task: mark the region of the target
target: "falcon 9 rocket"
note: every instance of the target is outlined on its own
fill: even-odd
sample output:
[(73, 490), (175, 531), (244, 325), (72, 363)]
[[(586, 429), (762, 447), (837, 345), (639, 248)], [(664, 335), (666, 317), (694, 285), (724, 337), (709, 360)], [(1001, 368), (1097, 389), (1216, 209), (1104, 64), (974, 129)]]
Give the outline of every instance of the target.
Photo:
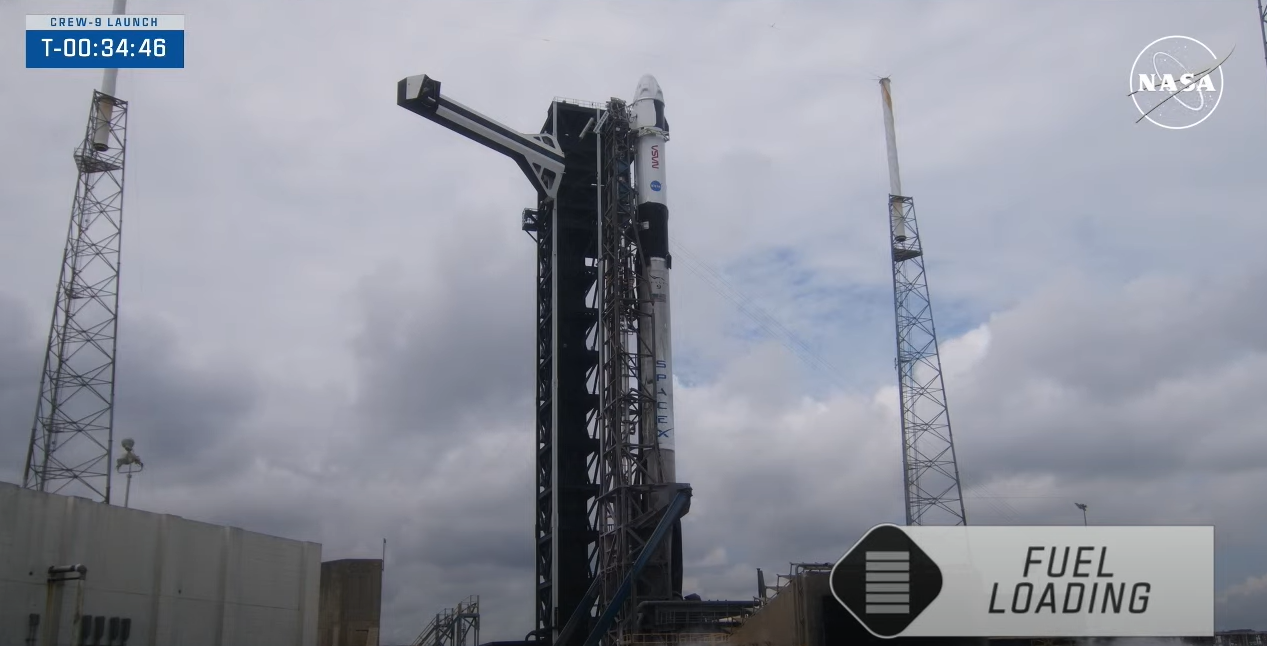
[[(650, 350), (641, 367), (643, 391), (652, 396), (652, 409), (642, 417), (642, 445), (651, 447), (647, 463), (648, 475), (653, 485), (661, 485), (652, 496), (656, 507), (667, 507), (675, 492), (664, 486), (676, 483), (674, 410), (670, 304), (670, 279), (671, 257), (669, 252), (667, 190), (664, 143), (668, 140), (669, 126), (665, 117), (663, 93), (654, 77), (647, 75), (640, 78), (632, 105), (633, 124), (637, 143), (634, 166), (640, 228), (638, 235), (642, 272), (639, 298), (642, 303), (639, 345)], [(674, 524), (658, 559), (668, 565), (668, 580), (654, 580), (652, 595), (664, 598), (682, 598), (682, 538), (679, 522)]]
[(667, 191), (664, 144), (668, 139), (669, 127), (665, 118), (663, 94), (655, 79), (647, 74), (639, 81), (632, 106), (637, 144), (635, 158), (635, 175), (637, 191), (640, 247), (643, 258), (644, 313), (649, 329), (643, 331), (643, 343), (651, 350), (650, 365), (643, 372), (644, 386), (654, 397), (654, 411), (645, 424), (645, 443), (657, 445), (659, 457), (658, 473), (653, 473), (659, 483), (675, 482), (675, 446), (670, 307), (670, 257), (669, 253)]

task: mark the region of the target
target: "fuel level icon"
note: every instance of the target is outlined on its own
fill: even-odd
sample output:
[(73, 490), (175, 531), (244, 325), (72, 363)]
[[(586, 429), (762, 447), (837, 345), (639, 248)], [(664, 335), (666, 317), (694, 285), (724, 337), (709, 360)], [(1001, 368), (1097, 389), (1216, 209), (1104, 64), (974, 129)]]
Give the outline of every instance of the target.
[(870, 530), (834, 567), (830, 576), (830, 586), (835, 597), (865, 628), (878, 637), (887, 638), (896, 637), (912, 623), (939, 595), (944, 580), (941, 571), (931, 559), (901, 528), (894, 525), (880, 525)]

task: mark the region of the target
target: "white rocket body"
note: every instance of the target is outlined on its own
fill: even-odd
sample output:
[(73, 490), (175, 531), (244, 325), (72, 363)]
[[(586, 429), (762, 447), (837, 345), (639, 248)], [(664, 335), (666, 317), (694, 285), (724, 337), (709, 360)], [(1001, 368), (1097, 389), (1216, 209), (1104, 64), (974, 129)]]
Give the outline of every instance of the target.
[[(650, 348), (649, 358), (643, 360), (640, 372), (644, 391), (653, 397), (653, 408), (642, 415), (641, 444), (651, 446), (646, 465), (655, 506), (662, 509), (668, 506), (676, 492), (670, 485), (676, 484), (675, 430), (670, 304), (670, 267), (665, 149), (670, 129), (665, 116), (663, 94), (656, 80), (648, 75), (639, 80), (632, 106), (633, 125), (637, 139), (634, 168), (637, 200), (639, 254), (642, 272), (639, 291), (642, 306), (639, 330), (641, 348)], [(683, 555), (681, 526), (679, 521), (674, 523), (640, 583), (652, 598), (682, 599)]]
[(658, 464), (648, 465), (660, 483), (675, 483), (675, 440), (670, 302), (670, 260), (667, 229), (668, 219), (665, 144), (668, 139), (668, 125), (664, 115), (663, 94), (654, 77), (644, 76), (639, 82), (632, 105), (634, 127), (637, 138), (635, 169), (639, 219), (643, 223), (639, 235), (644, 262), (644, 300), (650, 325), (642, 340), (652, 351), (652, 362), (643, 371), (644, 385), (654, 397), (654, 413), (644, 424), (644, 442), (657, 445)]

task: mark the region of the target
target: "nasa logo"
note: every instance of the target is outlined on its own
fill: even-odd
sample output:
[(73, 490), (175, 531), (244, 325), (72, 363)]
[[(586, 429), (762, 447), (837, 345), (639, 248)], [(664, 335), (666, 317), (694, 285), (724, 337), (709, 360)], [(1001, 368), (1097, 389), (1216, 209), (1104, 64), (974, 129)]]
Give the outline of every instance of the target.
[(1195, 39), (1184, 36), (1168, 36), (1152, 42), (1139, 53), (1132, 67), (1130, 77), (1130, 95), (1142, 117), (1160, 127), (1177, 130), (1193, 127), (1208, 118), (1217, 107), (1223, 92), (1223, 78), (1222, 63), (1210, 48)]
[(652, 145), (650, 149), (651, 151), (651, 168), (656, 169), (660, 169), (660, 153), (658, 145)]
[(650, 188), (654, 191), (659, 192), (662, 186), (659, 181), (652, 181), (650, 184)]

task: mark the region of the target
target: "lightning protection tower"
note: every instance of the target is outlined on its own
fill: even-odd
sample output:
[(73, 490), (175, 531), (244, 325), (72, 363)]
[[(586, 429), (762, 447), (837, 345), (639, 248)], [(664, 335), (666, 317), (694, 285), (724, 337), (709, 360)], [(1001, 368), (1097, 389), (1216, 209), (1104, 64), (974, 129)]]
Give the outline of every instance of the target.
[[(94, 91), (84, 139), (73, 155), (78, 171), (78, 177), (41, 379), (39, 397), (28, 449), (24, 477), (25, 488), (83, 496), (110, 503), (111, 488), (116, 341), (128, 102), (116, 98), (117, 69), (105, 70), (101, 91)], [(125, 0), (114, 0), (114, 14), (124, 14)]]
[(889, 206), (897, 349), (897, 364), (903, 443), (904, 490), (907, 525), (967, 525), (964, 509), (923, 256), (912, 198), (903, 195), (900, 180), (889, 78), (880, 79), (890, 178)]
[(1257, 5), (1258, 20), (1263, 41), (1265, 58), (1267, 58), (1267, 9), (1264, 8), (1263, 0), (1258, 0)]

